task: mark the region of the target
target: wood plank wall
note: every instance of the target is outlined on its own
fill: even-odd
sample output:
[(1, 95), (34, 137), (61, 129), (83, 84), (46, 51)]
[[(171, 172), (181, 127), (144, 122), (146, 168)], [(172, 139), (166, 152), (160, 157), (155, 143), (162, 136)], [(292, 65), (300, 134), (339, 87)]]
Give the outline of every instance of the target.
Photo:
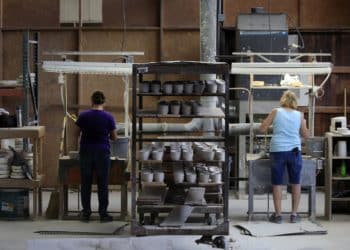
[[(22, 31), (28, 29), (32, 31), (40, 31), (41, 39), (41, 52), (55, 50), (80, 50), (84, 51), (99, 50), (121, 50), (123, 38), (123, 1), (126, 5), (126, 23), (125, 50), (145, 51), (145, 56), (136, 58), (136, 62), (143, 62), (165, 60), (199, 60), (199, 0), (103, 0), (103, 24), (81, 26), (73, 25), (59, 25), (59, 0), (27, 0), (25, 5), (22, 0), (0, 0), (0, 79), (16, 79), (21, 73), (22, 56), (21, 47)], [(350, 84), (350, 17), (348, 13), (350, 6), (350, 1), (342, 0), (224, 0), (225, 27), (234, 27), (237, 13), (249, 12), (251, 7), (262, 6), (274, 13), (286, 12), (290, 18), (289, 24), (292, 29), (297, 25), (304, 35), (306, 52), (332, 52), (332, 62), (336, 65), (335, 72), (327, 85), (324, 97), (317, 102), (316, 126), (316, 134), (321, 134), (328, 130), (330, 117), (342, 114), (343, 89)], [(59, 149), (59, 140), (62, 127), (63, 112), (59, 97), (59, 89), (56, 75), (41, 72), (40, 90), (41, 112), (41, 124), (46, 126), (47, 133), (44, 148), (44, 166), (46, 177), (46, 185), (51, 187), (57, 185), (57, 161)], [(69, 89), (68, 94), (70, 111), (75, 113), (89, 105), (89, 96), (94, 89), (103, 89), (107, 95), (109, 110), (113, 111), (118, 121), (123, 121), (122, 104), (121, 100), (123, 88), (119, 77), (80, 77), (71, 75), (67, 77)], [(68, 150), (74, 150), (77, 146), (77, 130), (70, 121), (68, 136)], [(12, 111), (21, 100), (2, 98), (0, 103)], [(81, 58), (81, 60), (116, 60), (111, 57), (104, 58), (98, 57)], [(54, 58), (41, 55), (42, 59), (52, 59)]]

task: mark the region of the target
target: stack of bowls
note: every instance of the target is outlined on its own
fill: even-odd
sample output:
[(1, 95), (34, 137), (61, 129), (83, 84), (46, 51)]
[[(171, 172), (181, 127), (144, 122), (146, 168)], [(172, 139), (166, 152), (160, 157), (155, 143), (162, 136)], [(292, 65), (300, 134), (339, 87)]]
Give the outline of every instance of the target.
[(10, 172), (10, 168), (8, 164), (8, 157), (4, 156), (1, 156), (0, 159), (0, 179), (9, 178)]

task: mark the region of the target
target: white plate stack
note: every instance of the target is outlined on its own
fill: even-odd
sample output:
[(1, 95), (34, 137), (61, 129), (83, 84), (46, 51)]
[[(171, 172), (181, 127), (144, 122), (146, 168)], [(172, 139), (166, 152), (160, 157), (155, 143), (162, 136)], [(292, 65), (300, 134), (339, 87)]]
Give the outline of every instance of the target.
[(11, 171), (10, 178), (17, 179), (24, 179), (26, 178), (24, 174), (23, 173), (22, 166), (20, 166), (12, 165), (11, 167)]
[(8, 158), (6, 157), (1, 157), (0, 160), (0, 179), (2, 179), (9, 178), (10, 170), (8, 164)]
[(24, 158), (29, 167), (30, 167), (31, 171), (33, 171), (33, 153), (25, 153)]
[(15, 141), (15, 149), (18, 153), (19, 152), (23, 151), (23, 138), (16, 138)]

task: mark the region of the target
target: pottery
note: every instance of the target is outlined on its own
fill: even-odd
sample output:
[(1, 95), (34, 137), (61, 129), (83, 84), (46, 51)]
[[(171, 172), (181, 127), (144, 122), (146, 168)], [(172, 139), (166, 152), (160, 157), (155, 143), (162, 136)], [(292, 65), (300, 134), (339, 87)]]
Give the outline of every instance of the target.
[(193, 159), (193, 151), (191, 150), (183, 150), (182, 153), (182, 159), (186, 161), (192, 161)]
[(142, 93), (148, 93), (150, 89), (150, 85), (148, 81), (147, 83), (146, 81), (144, 82), (140, 82), (139, 87), (139, 92)]
[(194, 84), (194, 93), (200, 95), (204, 92), (205, 86), (205, 84), (201, 81), (196, 81)]
[(153, 81), (152, 81), (150, 85), (151, 91), (152, 93), (156, 93), (156, 94), (160, 93), (161, 85), (160, 86), (160, 81), (155, 80)]
[(204, 196), (205, 192), (205, 188), (201, 187), (191, 187), (188, 192), (187, 195), (185, 203), (198, 204), (198, 205), (203, 203)]
[(163, 93), (167, 94), (171, 94), (173, 91), (173, 84), (169, 82), (165, 82), (163, 85)]
[(191, 115), (192, 113), (192, 104), (189, 102), (183, 102), (182, 105), (182, 114), (185, 115)]
[(183, 183), (184, 181), (184, 173), (180, 171), (175, 171), (174, 173), (173, 171), (173, 176), (174, 182), (175, 184), (179, 183)]
[(194, 83), (192, 82), (185, 82), (184, 87), (184, 93), (187, 94), (192, 94), (194, 90)]
[(201, 153), (201, 158), (206, 161), (210, 161), (214, 160), (215, 152), (213, 150), (209, 149), (203, 149)]
[(192, 103), (191, 101), (192, 107), (192, 112), (194, 115), (198, 115), (200, 110), (201, 104), (195, 101), (193, 101)]
[(215, 81), (216, 80), (208, 80), (206, 83), (206, 92), (209, 93), (216, 93), (217, 91), (217, 85)]
[(217, 149), (215, 152), (215, 160), (222, 161), (226, 160), (225, 159), (225, 151), (222, 149)]
[(158, 108), (157, 106), (158, 112), (158, 114), (165, 115), (167, 115), (169, 112), (169, 106), (168, 102), (164, 101), (160, 101), (159, 103), (158, 101)]
[(191, 183), (196, 183), (197, 177), (196, 173), (186, 173), (186, 182)]
[(209, 181), (209, 173), (207, 172), (201, 172), (199, 175), (199, 182), (202, 183), (208, 183)]
[(153, 181), (153, 177), (154, 177), (153, 173), (148, 171), (142, 171), (141, 174), (141, 180), (144, 182), (151, 182)]
[(158, 149), (159, 150), (153, 150), (152, 153), (152, 159), (155, 160), (161, 161), (163, 157), (163, 151)]
[(184, 90), (184, 84), (182, 82), (178, 82), (174, 84), (173, 88), (173, 92), (176, 94), (182, 94)]
[(170, 113), (176, 115), (180, 114), (180, 102), (178, 101), (171, 101), (170, 104)]
[(144, 161), (148, 160), (150, 155), (151, 151), (147, 149), (142, 149), (140, 150), (139, 151), (139, 159), (143, 161)]
[(214, 183), (221, 183), (222, 179), (222, 175), (221, 172), (218, 172), (211, 174), (211, 181)]
[(217, 80), (216, 82), (217, 86), (217, 93), (221, 93), (221, 94), (225, 93), (225, 81), (221, 80)]
[(181, 156), (181, 150), (177, 149), (179, 150), (174, 149), (170, 151), (170, 156), (171, 160), (176, 161), (180, 160)]
[(154, 181), (157, 182), (164, 182), (164, 178), (165, 176), (164, 172), (163, 172), (158, 171), (154, 172)]

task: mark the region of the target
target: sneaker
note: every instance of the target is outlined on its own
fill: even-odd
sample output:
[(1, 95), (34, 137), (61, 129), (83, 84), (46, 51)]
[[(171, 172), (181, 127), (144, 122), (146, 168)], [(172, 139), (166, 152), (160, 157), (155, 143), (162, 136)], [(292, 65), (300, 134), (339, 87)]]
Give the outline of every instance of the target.
[(291, 214), (293, 215), (290, 215), (290, 222), (293, 223), (299, 223), (301, 221), (301, 217), (297, 214), (295, 215)]
[(81, 222), (85, 222), (85, 223), (89, 222), (90, 218), (90, 215), (82, 213), (81, 213), (79, 217), (79, 218)]
[(108, 214), (103, 214), (105, 215), (100, 215), (100, 222), (104, 223), (105, 222), (109, 222), (113, 221), (113, 217)]
[(270, 217), (269, 220), (270, 222), (280, 224), (282, 223), (282, 217), (281, 215), (277, 216), (274, 212)]

